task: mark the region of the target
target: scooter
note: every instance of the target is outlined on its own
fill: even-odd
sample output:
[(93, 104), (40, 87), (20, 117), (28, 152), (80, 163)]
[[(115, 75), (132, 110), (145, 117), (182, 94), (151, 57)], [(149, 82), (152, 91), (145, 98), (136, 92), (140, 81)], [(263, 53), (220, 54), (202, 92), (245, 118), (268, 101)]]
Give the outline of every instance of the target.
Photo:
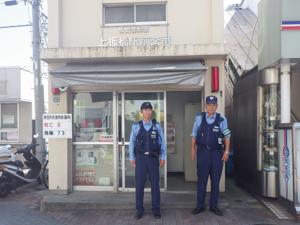
[[(31, 143), (31, 144), (25, 146), (21, 148), (17, 149), (16, 153), (11, 153), (11, 145), (2, 146), (0, 149), (0, 197), (6, 197), (11, 191), (15, 190), (19, 187), (28, 184), (40, 181), (40, 177), (42, 169), (42, 163), (33, 155), (32, 151), (35, 146), (39, 145)], [(22, 154), (25, 160), (23, 165), (22, 161), (16, 160), (15, 155)]]

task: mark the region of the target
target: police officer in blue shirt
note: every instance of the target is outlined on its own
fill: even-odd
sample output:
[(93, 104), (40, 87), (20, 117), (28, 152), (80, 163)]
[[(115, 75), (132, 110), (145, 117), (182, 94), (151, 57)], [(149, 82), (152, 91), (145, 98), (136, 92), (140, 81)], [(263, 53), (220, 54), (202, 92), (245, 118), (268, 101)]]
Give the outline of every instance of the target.
[(159, 168), (164, 166), (166, 157), (166, 147), (161, 126), (155, 119), (151, 120), (153, 107), (150, 102), (144, 102), (141, 106), (141, 112), (143, 116), (143, 120), (133, 124), (130, 136), (129, 151), (129, 155), (132, 167), (135, 167), (136, 196), (136, 213), (135, 218), (139, 219), (143, 216), (144, 210), (143, 203), (145, 183), (148, 175), (151, 183), (152, 205), (152, 211), (155, 219), (161, 219), (160, 206), (160, 190), (159, 183), (160, 179)]
[(230, 131), (228, 128), (227, 119), (216, 112), (217, 108), (217, 98), (214, 96), (208, 96), (206, 99), (206, 111), (196, 116), (191, 136), (192, 136), (192, 142), (191, 157), (193, 161), (197, 157), (197, 174), (198, 178), (197, 185), (197, 207), (191, 213), (195, 215), (205, 210), (205, 199), (208, 177), (210, 175), (211, 183), (210, 211), (219, 216), (223, 215), (222, 211), (218, 208), (219, 190), (219, 184), (223, 167), (223, 163), (228, 160), (230, 141)]

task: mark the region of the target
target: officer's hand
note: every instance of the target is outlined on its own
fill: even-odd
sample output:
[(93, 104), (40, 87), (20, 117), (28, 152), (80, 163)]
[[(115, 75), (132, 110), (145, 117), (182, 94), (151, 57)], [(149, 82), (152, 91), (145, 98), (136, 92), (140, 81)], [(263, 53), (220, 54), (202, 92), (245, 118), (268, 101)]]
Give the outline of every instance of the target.
[(132, 167), (136, 167), (136, 163), (135, 160), (131, 160), (130, 163)]
[(227, 162), (229, 155), (230, 154), (228, 154), (225, 152), (224, 152), (222, 157), (222, 161)]
[(165, 160), (160, 160), (160, 167), (164, 167), (165, 163)]
[(191, 160), (195, 160), (196, 158), (196, 151), (197, 150), (193, 149), (191, 151)]

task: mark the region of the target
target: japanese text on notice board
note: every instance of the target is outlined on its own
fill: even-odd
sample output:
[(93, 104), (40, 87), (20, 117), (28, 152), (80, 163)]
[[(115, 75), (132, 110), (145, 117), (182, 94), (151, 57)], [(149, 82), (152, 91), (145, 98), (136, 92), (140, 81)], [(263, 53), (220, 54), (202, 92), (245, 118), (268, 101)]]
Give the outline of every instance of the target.
[(43, 117), (43, 137), (46, 138), (72, 138), (72, 114), (44, 114)]

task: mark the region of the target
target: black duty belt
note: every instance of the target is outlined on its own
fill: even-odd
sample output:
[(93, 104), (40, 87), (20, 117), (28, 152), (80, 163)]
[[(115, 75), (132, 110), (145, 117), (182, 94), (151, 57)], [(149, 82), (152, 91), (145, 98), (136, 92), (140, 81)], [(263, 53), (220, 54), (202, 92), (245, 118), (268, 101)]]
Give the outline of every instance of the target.
[(151, 152), (138, 152), (137, 155), (140, 156), (147, 156), (151, 158), (159, 158), (159, 153)]
[(221, 146), (216, 149), (212, 149), (210, 146), (206, 145), (197, 145), (197, 149), (204, 150), (214, 150), (223, 151), (225, 150), (221, 147), (223, 146)]

